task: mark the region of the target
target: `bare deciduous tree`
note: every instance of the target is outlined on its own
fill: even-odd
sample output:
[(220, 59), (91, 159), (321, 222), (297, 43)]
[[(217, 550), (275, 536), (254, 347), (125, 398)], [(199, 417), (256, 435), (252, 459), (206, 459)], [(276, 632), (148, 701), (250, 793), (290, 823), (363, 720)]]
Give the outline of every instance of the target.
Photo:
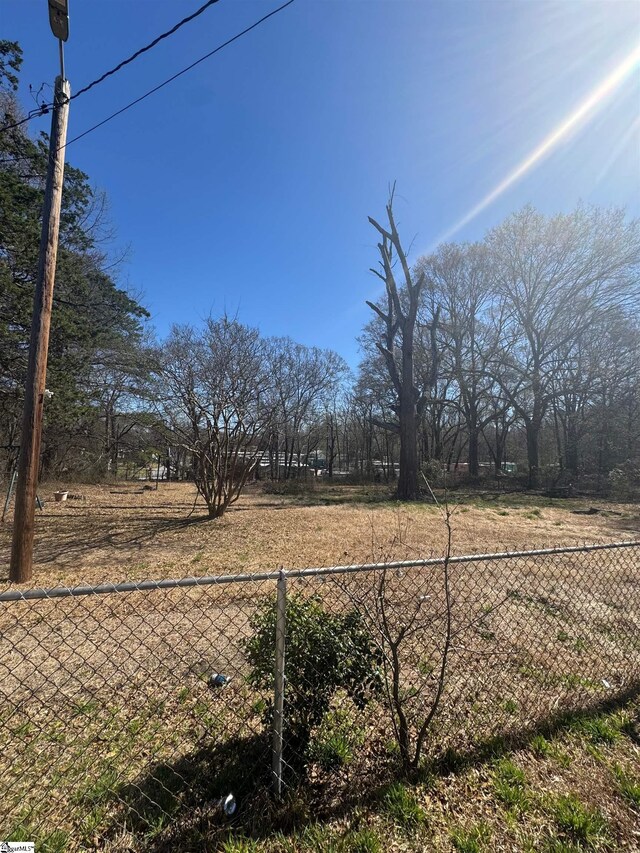
[[(428, 732), (438, 710), (446, 684), (453, 632), (453, 606), (450, 583), (450, 564), (452, 553), (452, 512), (447, 502), (439, 504), (429, 484), (425, 481), (432, 498), (441, 511), (447, 535), (441, 567), (434, 569), (428, 595), (422, 587), (417, 595), (416, 586), (394, 570), (382, 569), (376, 583), (368, 585), (353, 579), (338, 582), (362, 618), (379, 651), (382, 664), (383, 695), (387, 705), (404, 772), (414, 770), (419, 766)], [(425, 657), (424, 651), (430, 642), (433, 648)]]
[[(380, 269), (371, 269), (384, 283), (386, 291), (386, 304), (384, 308), (370, 301), (366, 303), (384, 323), (383, 339), (375, 343), (384, 359), (397, 399), (397, 412), (400, 443), (400, 463), (397, 493), (401, 500), (416, 500), (419, 496), (417, 434), (419, 407), (424, 404), (424, 399), (416, 385), (414, 377), (414, 335), (421, 293), (425, 283), (424, 273), (420, 272), (416, 276), (412, 275), (397, 229), (393, 211), (393, 188), (386, 206), (388, 226), (384, 227), (370, 216), (369, 221), (383, 239), (378, 245), (380, 256)], [(398, 259), (402, 278), (402, 287), (398, 286), (394, 271)]]
[(530, 489), (540, 486), (539, 440), (542, 426), (553, 397), (553, 373), (556, 357), (603, 316), (630, 306), (638, 298), (637, 273), (640, 260), (640, 234), (637, 222), (626, 222), (623, 211), (579, 208), (570, 214), (546, 217), (529, 206), (510, 217), (489, 235), (488, 246), (492, 256), (493, 279), (501, 302), (499, 311), (501, 350), (494, 361), (496, 378), (514, 409), (525, 425)]
[(193, 480), (207, 505), (210, 518), (220, 517), (239, 496), (258, 459), (261, 440), (269, 427), (273, 412), (267, 401), (271, 380), (265, 344), (258, 331), (226, 317), (216, 321), (209, 319), (203, 331), (199, 332), (188, 326), (174, 327), (161, 352), (161, 404), (164, 416), (177, 440), (191, 455)]

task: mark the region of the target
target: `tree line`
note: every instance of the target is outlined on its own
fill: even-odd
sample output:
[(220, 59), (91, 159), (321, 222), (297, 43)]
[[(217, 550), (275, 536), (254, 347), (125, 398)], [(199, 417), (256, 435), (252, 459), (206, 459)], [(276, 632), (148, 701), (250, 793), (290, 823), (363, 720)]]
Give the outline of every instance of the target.
[(419, 464), (434, 460), (447, 466), (464, 460), (470, 477), (479, 477), (481, 461), (488, 460), (499, 476), (508, 451), (526, 465), (528, 488), (539, 488), (544, 481), (568, 482), (581, 477), (602, 488), (612, 470), (621, 465), (635, 470), (640, 452), (640, 340), (638, 324), (640, 237), (639, 222), (626, 219), (624, 210), (578, 207), (570, 213), (547, 216), (528, 206), (510, 216), (477, 244), (445, 244), (410, 267), (395, 224), (392, 195), (387, 205), (385, 226), (370, 219), (379, 236), (380, 266), (373, 270), (384, 283), (384, 297), (368, 304), (374, 313), (361, 338), (365, 355), (356, 385), (372, 406), (372, 426), (397, 433), (401, 461), (405, 453), (405, 473), (400, 465), (399, 493), (407, 500), (417, 496)]

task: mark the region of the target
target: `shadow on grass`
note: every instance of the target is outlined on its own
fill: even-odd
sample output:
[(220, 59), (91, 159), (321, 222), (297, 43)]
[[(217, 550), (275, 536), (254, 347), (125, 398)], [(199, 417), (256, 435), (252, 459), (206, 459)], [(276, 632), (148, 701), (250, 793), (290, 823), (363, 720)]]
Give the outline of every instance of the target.
[[(136, 546), (141, 550), (164, 533), (177, 531), (212, 521), (207, 515), (194, 515), (179, 519), (161, 519), (141, 513), (127, 523), (131, 529), (126, 533), (112, 532), (113, 520), (109, 519), (103, 522), (92, 521), (90, 534), (82, 524), (68, 531), (61, 528), (57, 530), (55, 540), (39, 542), (37, 550), (37, 564), (45, 564), (55, 562), (62, 558), (68, 563), (72, 562), (71, 557), (85, 555), (91, 551), (106, 547), (115, 552), (119, 550), (128, 550)], [(8, 580), (8, 573), (2, 572), (0, 581)], [(100, 532), (99, 527), (105, 532)]]
[[(121, 836), (125, 825), (131, 849), (158, 853), (177, 849), (200, 850), (206, 841), (207, 849), (217, 849), (216, 842), (229, 835), (229, 828), (241, 820), (243, 828), (251, 815), (252, 820), (269, 805), (270, 763), (269, 739), (264, 733), (242, 737), (234, 737), (222, 743), (201, 748), (175, 761), (156, 764), (146, 777), (116, 789), (117, 807), (109, 827), (101, 833), (101, 845)], [(230, 792), (236, 797), (238, 817), (228, 819), (222, 810), (221, 802)]]
[[(372, 767), (359, 777), (344, 775), (326, 776), (322, 783), (312, 783), (290, 767), (286, 796), (278, 802), (270, 794), (270, 747), (268, 734), (232, 739), (223, 744), (202, 748), (172, 763), (157, 765), (147, 777), (117, 790), (118, 807), (110, 828), (100, 836), (103, 843), (120, 836), (125, 824), (131, 836), (131, 849), (155, 853), (176, 850), (220, 850), (224, 842), (234, 838), (264, 839), (278, 832), (288, 835), (323, 820), (341, 820), (357, 806), (381, 807), (392, 782), (400, 779), (417, 783), (453, 773), (457, 774), (528, 746), (538, 734), (550, 737), (581, 728), (580, 724), (624, 707), (640, 696), (640, 679), (627, 689), (580, 712), (569, 712), (547, 718), (534, 727), (507, 735), (493, 737), (463, 751), (450, 750), (426, 760), (420, 770), (408, 776), (390, 762)], [(225, 817), (218, 802), (231, 792), (237, 797), (238, 809), (232, 818)], [(623, 730), (625, 735), (640, 744), (640, 733), (637, 720)]]
[[(465, 750), (458, 751), (449, 749), (429, 763), (431, 772), (437, 775), (446, 775), (452, 772), (457, 773), (515, 751), (528, 747), (531, 741), (538, 736), (553, 737), (569, 731), (578, 724), (618, 710), (635, 701), (640, 695), (640, 679), (636, 679), (625, 689), (617, 692), (612, 696), (604, 698), (581, 710), (568, 710), (546, 717), (533, 726), (503, 735), (497, 735), (479, 742)], [(640, 721), (624, 732), (634, 743), (640, 743)]]

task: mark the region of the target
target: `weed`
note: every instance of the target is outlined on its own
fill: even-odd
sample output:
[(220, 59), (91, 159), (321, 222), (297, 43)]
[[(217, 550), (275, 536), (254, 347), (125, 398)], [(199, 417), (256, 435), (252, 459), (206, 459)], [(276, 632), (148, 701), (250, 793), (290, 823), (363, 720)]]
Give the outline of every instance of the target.
[(482, 639), (489, 640), (494, 640), (496, 636), (495, 632), (482, 628), (477, 630), (477, 632)]
[(384, 808), (394, 822), (405, 828), (410, 828), (424, 823), (426, 816), (414, 793), (401, 783), (397, 782), (390, 785), (387, 789), (383, 801)]
[(640, 779), (632, 776), (625, 771), (616, 763), (613, 766), (612, 771), (618, 783), (618, 789), (621, 796), (636, 808), (640, 809)]
[(152, 697), (149, 702), (149, 712), (150, 716), (160, 716), (164, 714), (166, 703), (164, 700), (157, 699)]
[(609, 833), (607, 822), (599, 810), (585, 805), (574, 793), (569, 795), (551, 796), (546, 798), (545, 807), (560, 831), (566, 836), (568, 841), (591, 846), (607, 840)]
[(463, 765), (463, 757), (452, 747), (450, 746), (446, 748), (438, 762), (440, 772), (444, 775), (457, 772)]
[(110, 798), (119, 786), (119, 775), (116, 769), (110, 768), (105, 771), (97, 778), (81, 789), (74, 795), (73, 800), (79, 804), (98, 804)]
[(81, 716), (90, 717), (93, 713), (93, 712), (98, 710), (98, 703), (92, 699), (87, 702), (76, 702), (75, 707), (75, 716)]
[(557, 742), (552, 742), (550, 745), (549, 755), (563, 767), (566, 768), (571, 765), (571, 757), (563, 750), (562, 750)]
[(127, 731), (132, 735), (137, 735), (143, 725), (143, 720), (140, 719), (140, 717), (136, 717), (127, 724)]
[(262, 698), (258, 698), (252, 705), (252, 711), (257, 715), (262, 715), (266, 712), (267, 708), (267, 702)]
[(150, 818), (147, 825), (146, 836), (149, 840), (157, 839), (163, 832), (166, 828), (169, 817), (165, 814), (161, 814), (159, 815), (155, 815)]
[(238, 837), (236, 838), (230, 838), (223, 842), (221, 850), (225, 853), (257, 853), (258, 849), (259, 849), (257, 844), (254, 840), (242, 837)]
[(560, 677), (560, 683), (569, 688), (583, 687), (589, 689), (600, 689), (600, 685), (590, 679), (573, 673), (569, 673)]
[(363, 744), (364, 740), (364, 733), (355, 726), (348, 713), (343, 710), (335, 710), (326, 715), (311, 742), (308, 751), (311, 760), (328, 770), (349, 764), (353, 759), (354, 749)]
[(517, 714), (518, 707), (517, 703), (511, 699), (503, 701), (502, 706), (505, 712), (511, 715)]
[(522, 664), (518, 667), (518, 671), (522, 676), (542, 685), (546, 685), (548, 681), (548, 674), (543, 670), (527, 664)]
[(70, 838), (69, 833), (59, 830), (57, 830), (42, 839), (39, 845), (37, 845), (37, 849), (43, 853), (62, 853), (66, 850), (69, 839)]
[[(341, 853), (344, 849), (342, 845), (336, 838), (330, 827), (317, 823), (305, 827), (298, 840), (302, 841), (304, 846), (295, 845), (292, 850), (296, 853), (300, 850), (307, 849), (319, 853), (326, 851), (326, 853)], [(246, 853), (253, 853), (250, 850)]]
[(600, 748), (593, 743), (587, 742), (584, 746), (586, 753), (588, 754), (598, 762), (603, 762), (604, 758), (603, 754)]
[(418, 662), (417, 667), (419, 674), (425, 677), (430, 675), (434, 672), (434, 667), (433, 663), (429, 660), (422, 660)]
[(565, 631), (563, 630), (559, 630), (557, 634), (557, 639), (561, 642), (565, 642), (570, 639), (569, 638), (569, 634)]
[(102, 825), (104, 821), (106, 814), (105, 808), (101, 806), (97, 806), (90, 811), (83, 819), (81, 825), (81, 831), (83, 835), (83, 840), (86, 842), (92, 839), (93, 836)]
[(399, 755), (399, 747), (398, 742), (394, 739), (388, 739), (385, 744), (385, 750), (387, 754), (392, 756)]
[(621, 737), (620, 727), (615, 725), (613, 718), (609, 717), (595, 717), (593, 718), (577, 718), (571, 722), (569, 728), (580, 735), (589, 739), (592, 744), (612, 744)]
[(482, 853), (490, 839), (490, 830), (487, 824), (483, 823), (479, 823), (471, 827), (465, 828), (461, 827), (457, 827), (452, 830), (450, 834), (450, 838), (453, 846), (459, 853)]
[(552, 745), (543, 735), (539, 734), (533, 737), (530, 742), (530, 747), (532, 752), (539, 757), (549, 757), (552, 753)]
[(16, 727), (10, 730), (12, 735), (20, 737), (24, 737), (32, 732), (33, 728), (33, 724), (28, 719)]
[(529, 804), (529, 799), (526, 789), (526, 777), (522, 769), (509, 759), (502, 759), (496, 764), (493, 776), (493, 787), (497, 797), (507, 808), (516, 810), (520, 813), (527, 811)]
[(364, 827), (356, 831), (352, 831), (346, 834), (342, 840), (341, 846), (345, 853), (381, 853), (382, 849), (382, 844), (376, 833), (370, 827)]
[[(546, 842), (543, 848), (544, 853), (582, 853), (583, 849), (581, 846), (555, 838), (549, 838)], [(534, 850), (538, 850), (540, 848), (535, 847)]]

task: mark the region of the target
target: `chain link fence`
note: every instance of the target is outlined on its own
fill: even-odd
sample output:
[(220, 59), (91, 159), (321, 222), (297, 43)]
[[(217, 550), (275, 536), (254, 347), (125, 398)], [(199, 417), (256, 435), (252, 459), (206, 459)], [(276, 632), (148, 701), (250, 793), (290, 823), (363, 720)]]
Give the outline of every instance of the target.
[(160, 850), (177, 833), (214, 833), (234, 806), (227, 798), (232, 792), (242, 812), (267, 810), (270, 796), (304, 784), (337, 791), (364, 788), (401, 767), (465, 751), (495, 738), (530, 730), (563, 713), (588, 709), (629, 694), (640, 682), (640, 542), (351, 566), (87, 587), (3, 591), (0, 595), (0, 736), (4, 751), (0, 787), (0, 840), (37, 840), (40, 850)]

